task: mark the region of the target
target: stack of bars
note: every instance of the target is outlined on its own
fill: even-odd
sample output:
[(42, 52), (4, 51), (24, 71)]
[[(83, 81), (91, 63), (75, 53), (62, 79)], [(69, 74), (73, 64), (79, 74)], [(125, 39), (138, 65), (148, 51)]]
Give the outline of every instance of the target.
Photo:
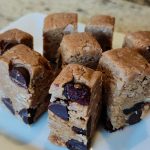
[[(53, 143), (60, 145), (65, 145), (71, 150), (85, 150), (89, 149), (91, 140), (93, 136), (96, 129), (101, 111), (102, 99), (101, 101), (102, 81), (102, 75), (101, 71), (96, 71), (100, 58), (102, 54), (101, 44), (105, 51), (112, 48), (112, 40), (114, 28), (114, 18), (109, 16), (97, 16), (88, 23), (86, 28), (86, 32), (79, 33), (75, 30), (71, 30), (76, 25), (77, 21), (74, 15), (66, 13), (65, 14), (55, 13), (57, 14), (48, 15), (45, 19), (43, 37), (44, 35), (44, 49), (46, 45), (50, 47), (43, 50), (46, 57), (52, 56), (54, 51), (56, 52), (55, 59), (55, 64), (57, 68), (56, 72), (62, 70), (51, 85), (49, 92), (51, 95), (49, 110), (50, 127), (51, 131), (49, 138)], [(47, 35), (46, 38), (52, 41), (52, 30), (56, 32), (61, 35), (61, 41), (53, 46), (45, 38), (45, 34)], [(69, 29), (70, 33), (64, 34), (64, 30)], [(98, 41), (95, 39), (104, 39), (103, 41), (99, 40)], [(52, 62), (51, 57), (48, 61)], [(57, 21), (61, 19), (61, 23)], [(49, 31), (46, 34), (45, 30)], [(63, 21), (62, 18), (66, 18)], [(58, 49), (54, 49), (55, 46)], [(97, 31), (97, 34), (94, 33)], [(51, 23), (53, 26), (52, 28)]]
[(52, 84), (49, 93), (51, 94), (51, 98), (49, 108), (50, 127), (51, 129), (50, 140), (57, 144), (61, 145), (65, 145), (70, 149), (83, 149), (83, 150), (87, 149), (89, 142), (93, 136), (95, 131), (99, 116), (100, 116), (101, 96), (102, 75), (100, 71), (95, 71), (89, 68), (76, 64), (68, 64), (57, 77)]
[(128, 125), (132, 125), (142, 120), (149, 111), (150, 101), (150, 31), (140, 31), (126, 34), (122, 48), (113, 49), (112, 46), (115, 18), (110, 16), (102, 15), (96, 15), (89, 20), (85, 27), (85, 32), (77, 32), (78, 17), (76, 13), (55, 13), (47, 16), (44, 21), (43, 34), (43, 56), (37, 52), (33, 50), (33, 39), (32, 35), (18, 29), (12, 29), (0, 34), (0, 101), (1, 105), (6, 107), (12, 114), (17, 116), (23, 120), (26, 124), (34, 123), (42, 114), (48, 110), (50, 131), (49, 140), (58, 145), (65, 146), (71, 150), (87, 150), (90, 148), (92, 139), (100, 121), (103, 123), (105, 128), (110, 131), (115, 131)]
[(8, 108), (13, 115), (15, 115), (21, 119), (27, 124), (31, 124), (35, 122), (43, 113), (47, 111), (47, 109), (49, 102), (49, 96), (48, 92), (50, 85), (53, 80), (53, 75), (51, 67), (48, 61), (42, 56), (37, 52), (33, 50), (33, 39), (32, 35), (20, 30), (16, 29), (12, 29), (0, 34), (0, 92), (0, 103), (4, 106)]

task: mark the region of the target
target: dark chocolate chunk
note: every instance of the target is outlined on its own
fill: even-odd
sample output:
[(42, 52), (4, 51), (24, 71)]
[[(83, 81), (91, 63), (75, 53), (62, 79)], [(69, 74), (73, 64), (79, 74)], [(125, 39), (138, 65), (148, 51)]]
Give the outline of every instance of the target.
[(76, 102), (82, 105), (88, 105), (90, 101), (90, 88), (83, 84), (78, 83), (74, 83), (70, 82), (70, 83), (65, 84), (64, 89), (64, 93), (63, 91), (64, 96), (68, 99)]
[(15, 111), (13, 107), (12, 102), (10, 99), (11, 98), (2, 98), (2, 101), (5, 105), (11, 112), (13, 114), (15, 114)]
[(51, 111), (56, 115), (62, 119), (66, 121), (70, 120), (69, 119), (69, 116), (68, 111), (66, 106), (58, 103), (51, 103), (49, 106), (49, 110)]
[(78, 141), (74, 139), (70, 139), (72, 140), (68, 140), (66, 143), (67, 148), (70, 150), (88, 150), (87, 146), (83, 144), (85, 143)]
[(12, 81), (19, 85), (20, 86), (24, 88), (28, 88), (28, 87), (30, 80), (30, 75), (27, 69), (23, 67), (12, 66), (14, 67), (10, 68), (9, 74)]
[(72, 129), (75, 133), (79, 134), (86, 135), (86, 130), (84, 130), (80, 128), (73, 126)]
[(143, 102), (141, 102), (136, 104), (132, 107), (127, 109), (124, 109), (123, 112), (126, 116), (127, 115), (133, 112), (143, 108), (145, 103)]
[(142, 110), (137, 110), (139, 111), (136, 111), (130, 115), (127, 121), (128, 124), (131, 125), (132, 125), (139, 122), (140, 120), (141, 122), (141, 118), (140, 118), (142, 114)]
[(21, 117), (26, 124), (32, 124), (34, 122), (34, 118), (36, 111), (37, 110), (32, 108), (26, 109), (25, 108), (20, 111), (19, 112), (20, 117)]
[(0, 55), (1, 55), (8, 50), (19, 43), (15, 42), (17, 41), (1, 41), (0, 44), (0, 50), (1, 48)]

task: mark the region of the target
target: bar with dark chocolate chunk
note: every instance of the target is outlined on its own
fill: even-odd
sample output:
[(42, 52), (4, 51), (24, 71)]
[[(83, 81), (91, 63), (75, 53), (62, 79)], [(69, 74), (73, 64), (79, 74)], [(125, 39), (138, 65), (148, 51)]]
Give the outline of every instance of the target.
[(1, 105), (6, 106), (10, 112), (18, 117), (20, 117), (26, 124), (30, 124), (34, 122), (38, 119), (40, 115), (46, 111), (47, 111), (48, 106), (50, 97), (49, 96), (48, 91), (53, 78), (53, 74), (49, 62), (37, 52), (34, 51), (28, 47), (22, 44), (21, 44), (14, 47), (9, 51), (5, 52), (1, 57), (0, 55), (0, 101)]
[(33, 49), (33, 36), (30, 34), (21, 30), (17, 29), (12, 29), (5, 31), (6, 32), (0, 34), (0, 55), (4, 54), (6, 51), (15, 46), (19, 44), (24, 44), (32, 49)]
[(53, 82), (50, 88), (49, 92), (51, 95), (50, 104), (48, 108), (50, 123), (50, 134), (49, 138), (53, 143), (64, 146), (71, 150), (88, 150), (92, 138), (96, 129), (100, 114), (101, 110), (101, 96), (102, 74), (100, 71), (94, 71), (94, 70), (78, 64), (69, 64), (63, 68), (63, 69)]
[(128, 125), (132, 125), (142, 120), (149, 109), (150, 101), (149, 96), (150, 98), (150, 65), (146, 59), (136, 51), (132, 49), (126, 48), (121, 48), (119, 49), (114, 49), (103, 53), (99, 63), (99, 65), (98, 69), (102, 70), (104, 74), (103, 77), (103, 101), (106, 108), (104, 115), (105, 115), (105, 122), (106, 128), (112, 131), (115, 130), (123, 128), (123, 127)]
[(88, 23), (86, 24), (85, 31), (88, 32), (92, 33), (93, 37), (94, 36), (101, 46), (103, 51), (106, 51), (112, 49), (113, 32), (114, 31), (115, 19), (114, 17), (105, 15), (98, 15), (91, 17)]
[(80, 64), (88, 67), (94, 69), (96, 69), (100, 58), (102, 53), (102, 51), (101, 47), (94, 37), (89, 33), (83, 32), (79, 33), (74, 33), (67, 35), (64, 36), (62, 41), (60, 45), (60, 50), (62, 62), (62, 65), (65, 66), (65, 65), (73, 63), (74, 64)]
[(127, 33), (124, 39), (123, 46), (124, 47), (126, 47), (137, 50), (138, 52), (148, 60), (149, 63), (150, 61), (150, 31), (139, 31), (135, 32)]
[(59, 60), (60, 54), (58, 49), (60, 45), (60, 43), (62, 39), (65, 34), (69, 34), (76, 31), (77, 29), (77, 14), (75, 13), (52, 13), (54, 14), (50, 14), (45, 18), (44, 22), (43, 33), (43, 54), (51, 63), (54, 71), (55, 69), (55, 71), (59, 70)]

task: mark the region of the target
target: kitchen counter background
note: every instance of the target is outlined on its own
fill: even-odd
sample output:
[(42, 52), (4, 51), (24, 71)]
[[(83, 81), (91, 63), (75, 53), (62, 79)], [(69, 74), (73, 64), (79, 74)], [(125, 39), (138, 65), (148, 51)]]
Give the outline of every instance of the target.
[(98, 14), (105, 14), (112, 15), (116, 17), (116, 26), (115, 30), (121, 32), (133, 31), (142, 30), (150, 30), (150, 0), (0, 0), (0, 29), (24, 15), (34, 12), (40, 12), (48, 14), (49, 13), (56, 12), (69, 11), (78, 12), (79, 16), (79, 21), (85, 23), (86, 23), (88, 18), (93, 15)]

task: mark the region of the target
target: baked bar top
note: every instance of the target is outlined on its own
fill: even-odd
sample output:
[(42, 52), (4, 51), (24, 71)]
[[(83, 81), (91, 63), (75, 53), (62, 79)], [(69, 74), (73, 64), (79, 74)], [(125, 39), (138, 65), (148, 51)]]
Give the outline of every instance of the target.
[(111, 16), (103, 15), (98, 15), (91, 17), (91, 18), (88, 23), (87, 25), (100, 26), (113, 27), (115, 23), (115, 18)]
[(9, 30), (1, 34), (0, 35), (0, 41), (3, 40), (8, 40), (6, 41), (12, 40), (16, 41), (21, 42), (22, 39), (33, 39), (32, 35), (30, 35), (30, 34), (25, 32), (18, 29), (13, 29)]
[(46, 17), (44, 21), (44, 32), (46, 32), (50, 30), (60, 28), (65, 28), (67, 25), (72, 24), (76, 29), (77, 27), (77, 18), (78, 20), (77, 15), (76, 13), (53, 13), (55, 14), (51, 14)]
[(99, 65), (103, 67), (103, 66), (107, 69), (111, 71), (112, 73), (113, 74), (120, 79), (125, 80), (131, 80), (137, 78), (135, 77), (141, 74), (150, 75), (150, 65), (140, 54), (135, 51), (131, 49), (125, 48), (119, 48), (121, 49), (116, 49), (104, 52), (100, 60)]
[(66, 52), (66, 55), (70, 56), (74, 55), (73, 56), (78, 54), (79, 55), (87, 55), (85, 54), (90, 53), (92, 55), (101, 55), (102, 51), (102, 50), (98, 42), (97, 41), (90, 33), (83, 32), (81, 33), (74, 33), (67, 35), (64, 36), (62, 41), (60, 45), (62, 46), (60, 47), (64, 49), (69, 51)]
[(136, 48), (138, 48), (142, 47), (140, 48), (150, 46), (150, 31), (137, 31), (139, 32), (127, 33), (125, 37), (126, 40), (130, 40), (131, 41), (133, 46)]
[(94, 70), (83, 66), (78, 64), (70, 64), (66, 66), (56, 78), (52, 84), (51, 88), (50, 89), (50, 94), (53, 90), (52, 86), (55, 86), (59, 88), (59, 87), (63, 87), (63, 85), (74, 80), (75, 83), (82, 83), (86, 85), (90, 88), (92, 88), (95, 83), (96, 83), (98, 79), (100, 79), (102, 75), (100, 71), (94, 71)]
[[(50, 65), (49, 65), (47, 60), (43, 57), (38, 52), (34, 51), (28, 47), (22, 44), (20, 44), (12, 48), (8, 51), (2, 56), (1, 55), (0, 60), (2, 60), (8, 62), (12, 61), (12, 62), (16, 63), (20, 63), (35, 67), (40, 65), (44, 65), (45, 67), (50, 68)], [(47, 67), (46, 65), (47, 63)]]

